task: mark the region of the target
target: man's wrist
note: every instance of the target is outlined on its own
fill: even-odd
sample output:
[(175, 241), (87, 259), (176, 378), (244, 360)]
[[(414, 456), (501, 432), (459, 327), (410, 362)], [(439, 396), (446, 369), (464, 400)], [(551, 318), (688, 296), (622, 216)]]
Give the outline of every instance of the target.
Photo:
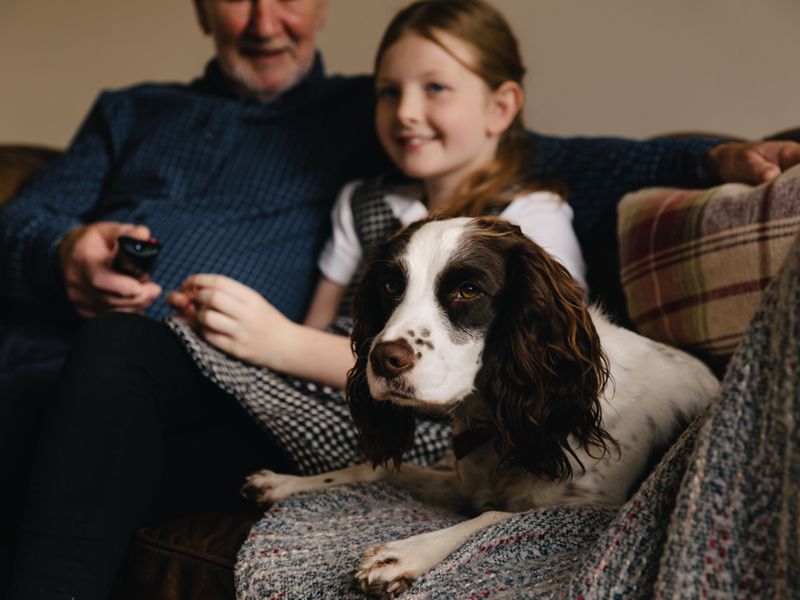
[(63, 283), (63, 272), (60, 253), (61, 244), (74, 229), (63, 232), (51, 244), (48, 253), (48, 262), (52, 272), (58, 281)]
[(32, 255), (29, 272), (30, 282), (35, 295), (44, 298), (51, 298), (64, 294), (64, 281), (59, 254), (59, 249), (68, 235), (75, 230), (75, 226), (52, 227), (41, 232), (36, 241), (36, 249)]

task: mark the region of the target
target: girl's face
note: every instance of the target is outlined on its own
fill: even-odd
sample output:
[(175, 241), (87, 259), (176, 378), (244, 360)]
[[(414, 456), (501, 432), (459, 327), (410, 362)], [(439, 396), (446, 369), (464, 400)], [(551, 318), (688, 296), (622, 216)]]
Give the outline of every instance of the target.
[[(467, 176), (494, 159), (500, 134), (506, 127), (498, 124), (493, 93), (485, 82), (437, 44), (415, 34), (406, 34), (384, 52), (376, 74), (377, 103), (376, 126), (381, 143), (397, 166), (408, 176), (424, 180), (426, 184), (444, 183), (451, 190), (456, 188)], [(467, 64), (473, 63), (471, 48), (460, 40), (443, 32), (438, 32), (437, 37), (452, 52)]]

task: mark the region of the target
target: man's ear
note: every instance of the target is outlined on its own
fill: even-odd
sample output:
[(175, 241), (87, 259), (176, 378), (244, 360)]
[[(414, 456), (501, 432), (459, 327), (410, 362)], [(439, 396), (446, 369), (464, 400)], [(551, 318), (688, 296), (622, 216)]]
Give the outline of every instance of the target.
[(524, 101), (524, 95), (521, 86), (513, 81), (506, 81), (491, 93), (489, 109), (489, 117), (487, 121), (487, 132), (491, 135), (500, 135), (510, 126), (521, 109)]
[(210, 23), (204, 4), (204, 0), (193, 0), (198, 21), (203, 32), (207, 35), (211, 33), (211, 28)]
[(329, 0), (318, 0), (317, 8), (316, 25), (316, 30), (319, 31), (323, 29), (326, 24), (329, 4)]

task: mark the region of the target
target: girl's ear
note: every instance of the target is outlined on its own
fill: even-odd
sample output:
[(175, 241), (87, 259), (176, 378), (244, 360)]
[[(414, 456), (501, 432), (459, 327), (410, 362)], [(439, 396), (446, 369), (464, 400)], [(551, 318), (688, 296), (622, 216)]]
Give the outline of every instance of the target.
[(524, 94), (520, 85), (513, 81), (507, 81), (491, 92), (489, 103), (489, 113), (487, 121), (487, 134), (492, 135), (499, 136), (509, 127), (521, 110), (524, 100)]

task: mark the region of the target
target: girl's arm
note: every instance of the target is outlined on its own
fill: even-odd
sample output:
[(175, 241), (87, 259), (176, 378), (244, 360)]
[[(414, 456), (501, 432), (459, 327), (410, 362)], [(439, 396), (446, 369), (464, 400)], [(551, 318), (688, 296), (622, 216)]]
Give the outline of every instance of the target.
[(284, 373), (341, 389), (345, 386), (347, 372), (355, 362), (348, 338), (322, 331), (314, 326), (326, 326), (333, 320), (338, 304), (335, 300), (343, 294), (341, 287), (327, 280), (321, 283), (315, 294), (306, 324), (297, 324), (288, 319), (253, 289), (225, 276), (210, 274), (198, 274), (187, 278), (180, 291), (170, 294), (170, 302), (206, 341), (224, 351), (241, 359)]
[(326, 328), (332, 324), (337, 314), (339, 306), (345, 293), (344, 287), (330, 280), (323, 275), (319, 280), (304, 322), (307, 326), (321, 330)]

